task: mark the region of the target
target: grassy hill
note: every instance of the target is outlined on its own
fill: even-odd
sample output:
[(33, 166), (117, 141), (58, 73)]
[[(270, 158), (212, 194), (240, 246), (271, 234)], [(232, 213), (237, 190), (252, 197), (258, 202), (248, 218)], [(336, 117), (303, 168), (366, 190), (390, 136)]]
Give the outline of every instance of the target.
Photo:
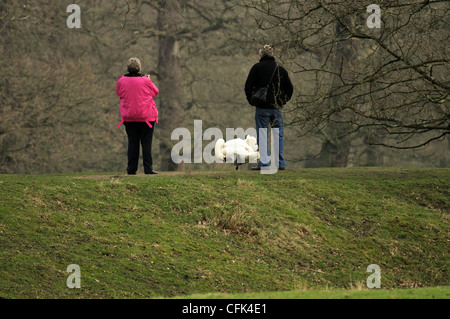
[[(0, 298), (153, 298), (218, 293), (232, 294), (293, 291), (293, 298), (302, 297), (301, 291), (354, 290), (365, 286), (369, 274), (365, 271), (370, 264), (380, 265), (382, 290), (442, 286), (433, 291), (440, 297), (448, 298), (449, 272), (448, 243), (449, 239), (450, 169), (351, 168), (345, 169), (312, 169), (296, 171), (281, 171), (274, 175), (262, 175), (257, 172), (240, 170), (174, 173), (161, 173), (156, 176), (126, 176), (122, 174), (58, 175), (0, 175)], [(81, 289), (70, 289), (66, 287), (67, 267), (72, 263), (81, 267)]]

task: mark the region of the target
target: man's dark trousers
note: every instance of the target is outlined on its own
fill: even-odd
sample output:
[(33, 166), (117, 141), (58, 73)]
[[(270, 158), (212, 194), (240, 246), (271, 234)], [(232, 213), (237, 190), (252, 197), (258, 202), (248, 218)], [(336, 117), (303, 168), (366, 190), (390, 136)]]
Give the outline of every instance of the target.
[[(260, 160), (258, 163), (258, 167), (266, 166), (270, 166), (270, 162), (266, 163), (262, 163), (261, 160), (270, 156), (269, 153), (269, 135), (270, 127), (279, 129), (279, 138), (278, 142), (279, 154), (278, 153), (279, 159), (278, 164), (281, 169), (285, 168), (286, 164), (284, 157), (284, 130), (283, 119), (281, 111), (277, 109), (266, 109), (256, 108), (255, 114), (255, 118), (257, 135), (257, 142), (260, 150), (265, 149), (267, 150), (267, 156), (265, 156), (260, 153)], [(267, 129), (267, 134), (264, 136), (260, 136), (259, 128), (263, 128)], [(265, 147), (263, 148), (260, 143), (264, 143)], [(278, 156), (275, 153), (274, 156)]]
[(151, 122), (152, 128), (149, 127), (147, 123), (143, 122), (125, 122), (126, 131), (128, 136), (128, 165), (127, 170), (128, 174), (135, 174), (138, 169), (138, 164), (140, 152), (140, 144), (142, 144), (142, 148), (144, 171), (147, 174), (151, 173), (153, 161), (151, 152), (152, 146), (152, 142), (154, 127), (155, 122)]

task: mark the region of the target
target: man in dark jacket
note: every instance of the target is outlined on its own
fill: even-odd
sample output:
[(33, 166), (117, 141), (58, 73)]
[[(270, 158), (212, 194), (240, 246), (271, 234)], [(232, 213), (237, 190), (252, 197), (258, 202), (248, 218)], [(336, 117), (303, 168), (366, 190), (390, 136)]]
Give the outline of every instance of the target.
[[(284, 158), (284, 150), (283, 121), (281, 109), (291, 98), (293, 93), (293, 87), (287, 71), (282, 67), (277, 64), (273, 55), (273, 49), (268, 45), (266, 45), (259, 51), (260, 61), (252, 67), (245, 84), (245, 91), (246, 97), (249, 103), (256, 107), (255, 116), (257, 135), (257, 139), (261, 157), (257, 167), (252, 169), (259, 170), (264, 166), (269, 166), (270, 159), (268, 155), (268, 142), (269, 126), (279, 129), (279, 154), (278, 169), (282, 170), (285, 169), (286, 162)], [(256, 105), (251, 96), (259, 89), (268, 86), (266, 102)], [(260, 136), (259, 128), (266, 128), (267, 134)], [(267, 156), (260, 152), (267, 150)]]

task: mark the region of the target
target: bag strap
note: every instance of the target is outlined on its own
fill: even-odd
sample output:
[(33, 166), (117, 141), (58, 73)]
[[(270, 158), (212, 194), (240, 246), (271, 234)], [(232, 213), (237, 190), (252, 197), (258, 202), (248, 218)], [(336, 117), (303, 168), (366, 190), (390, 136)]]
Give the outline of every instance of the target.
[(278, 68), (278, 64), (276, 64), (276, 66), (273, 72), (269, 82), (267, 85), (267, 87), (268, 89), (271, 83), (275, 73)]

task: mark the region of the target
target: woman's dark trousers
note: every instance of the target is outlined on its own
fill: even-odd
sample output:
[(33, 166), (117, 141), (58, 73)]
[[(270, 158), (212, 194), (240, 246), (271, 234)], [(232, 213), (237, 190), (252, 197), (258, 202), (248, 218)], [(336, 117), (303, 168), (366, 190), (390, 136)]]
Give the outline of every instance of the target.
[(152, 147), (152, 142), (154, 127), (155, 122), (151, 122), (152, 128), (149, 127), (147, 123), (143, 122), (125, 122), (126, 131), (128, 136), (128, 161), (127, 174), (136, 174), (138, 168), (138, 164), (140, 152), (140, 144), (142, 144), (142, 148), (144, 171), (146, 174), (150, 174), (153, 168), (152, 167), (153, 162), (152, 157), (151, 151)]

